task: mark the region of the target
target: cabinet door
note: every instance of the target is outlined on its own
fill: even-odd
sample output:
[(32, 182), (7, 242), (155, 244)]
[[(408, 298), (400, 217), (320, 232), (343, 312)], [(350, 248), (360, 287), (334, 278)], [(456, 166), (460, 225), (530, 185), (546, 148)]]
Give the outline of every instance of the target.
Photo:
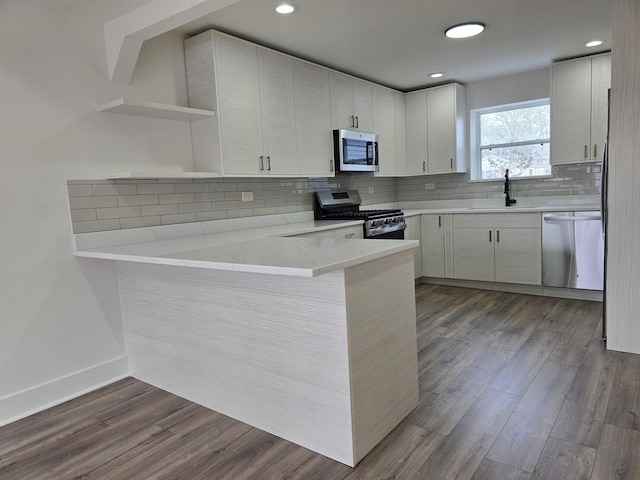
[(331, 126), (330, 91), (329, 70), (301, 61), (294, 61), (294, 99), (296, 114), (296, 132), (298, 152), (298, 171), (301, 176), (334, 176)]
[(494, 252), (495, 233), (493, 229), (485, 228), (455, 228), (453, 231), (453, 250), (454, 278), (461, 279), (485, 281), (495, 281)]
[(406, 113), (406, 101), (405, 94), (400, 92), (394, 92), (395, 103), (396, 137), (396, 175), (402, 175), (406, 174), (407, 168), (406, 162), (407, 150)]
[(591, 97), (591, 138), (590, 159), (593, 161), (603, 161), (604, 143), (606, 138), (608, 95), (608, 90), (611, 86), (611, 54), (593, 57), (591, 66), (592, 78), (591, 84), (592, 88)]
[(426, 174), (427, 156), (427, 100), (426, 91), (423, 90), (406, 94), (406, 133), (407, 137), (406, 158), (406, 174), (411, 175)]
[(421, 215), (421, 239), (422, 261), (422, 276), (445, 278), (445, 258), (444, 215)]
[(298, 174), (297, 155), (297, 145), (293, 140), (296, 136), (296, 128), (294, 104), (293, 61), (290, 57), (268, 50), (258, 49), (259, 78), (260, 82), (260, 99), (263, 140), (263, 154), (266, 158), (265, 167), (267, 173), (273, 175), (294, 175)]
[(495, 278), (496, 282), (541, 285), (541, 265), (542, 261), (541, 252), (541, 229), (531, 228), (502, 228), (495, 230)]
[(427, 127), (428, 165), (427, 169), (428, 173), (449, 173), (453, 171), (456, 163), (456, 121), (455, 90), (453, 85), (427, 89)]
[(589, 160), (591, 121), (591, 59), (588, 58), (559, 63), (552, 66), (551, 119), (551, 164), (557, 164), (583, 162)]
[[(406, 240), (417, 240), (421, 243), (421, 216), (413, 216), (411, 217), (405, 217), (406, 227), (404, 234)], [(414, 278), (418, 278), (422, 276), (422, 251), (421, 246), (414, 249)]]
[(331, 86), (331, 116), (333, 129), (353, 129), (355, 125), (354, 122), (354, 114), (352, 110), (352, 93), (351, 78), (345, 75), (340, 74), (336, 72), (331, 72), (330, 76)]
[(379, 169), (375, 176), (394, 176), (396, 173), (396, 141), (395, 96), (393, 91), (375, 85), (372, 89), (372, 114), (373, 130), (376, 134), (378, 139)]
[(263, 153), (259, 90), (257, 50), (255, 46), (220, 35), (215, 35), (215, 49), (219, 98), (222, 149), (223, 153), (224, 171), (225, 175), (255, 175), (261, 173), (259, 158)]
[(352, 110), (355, 117), (355, 129), (366, 132), (372, 132), (372, 101), (371, 84), (367, 82), (355, 79), (351, 79), (352, 93)]

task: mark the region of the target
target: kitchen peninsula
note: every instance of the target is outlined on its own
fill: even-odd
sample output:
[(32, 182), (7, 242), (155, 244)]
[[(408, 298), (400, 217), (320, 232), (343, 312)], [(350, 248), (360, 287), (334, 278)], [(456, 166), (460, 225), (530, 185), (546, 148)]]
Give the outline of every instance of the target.
[(386, 240), (345, 240), (330, 238), (287, 238), (282, 235), (294, 235), (334, 226), (336, 222), (309, 222), (248, 228), (242, 231), (203, 232), (207, 224), (163, 227), (75, 235), (76, 255), (117, 261), (126, 348), (132, 376), (339, 461), (353, 467), (418, 404), (418, 389), (413, 266), (413, 251), (418, 241)]

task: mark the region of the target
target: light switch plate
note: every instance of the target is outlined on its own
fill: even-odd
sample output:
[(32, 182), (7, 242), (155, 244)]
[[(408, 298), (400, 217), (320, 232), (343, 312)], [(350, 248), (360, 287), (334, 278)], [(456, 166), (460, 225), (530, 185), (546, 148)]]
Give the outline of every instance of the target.
[(254, 199), (254, 197), (253, 192), (242, 192), (242, 201), (253, 201)]
[(435, 189), (435, 187), (434, 183), (426, 183), (425, 185), (425, 189), (427, 190), (431, 190)]
[(373, 194), (375, 190), (376, 189), (372, 186), (368, 187), (368, 192), (369, 194)]

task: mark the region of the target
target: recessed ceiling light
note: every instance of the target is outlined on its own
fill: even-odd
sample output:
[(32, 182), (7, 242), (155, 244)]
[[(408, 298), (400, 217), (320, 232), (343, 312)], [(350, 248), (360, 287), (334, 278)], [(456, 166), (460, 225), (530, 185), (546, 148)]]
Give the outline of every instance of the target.
[(481, 33), (485, 30), (485, 25), (481, 23), (476, 22), (472, 22), (449, 27), (445, 32), (445, 36), (449, 38), (466, 38), (471, 37), (477, 35)]
[(283, 3), (278, 5), (275, 9), (277, 13), (284, 14), (288, 14), (292, 13), (296, 10), (296, 6), (290, 3)]
[(439, 78), (443, 76), (445, 74), (441, 72), (437, 72), (429, 74), (429, 77), (434, 78)]
[(603, 41), (599, 40), (594, 40), (589, 42), (584, 46), (589, 47), (593, 47), (597, 46), (602, 45)]

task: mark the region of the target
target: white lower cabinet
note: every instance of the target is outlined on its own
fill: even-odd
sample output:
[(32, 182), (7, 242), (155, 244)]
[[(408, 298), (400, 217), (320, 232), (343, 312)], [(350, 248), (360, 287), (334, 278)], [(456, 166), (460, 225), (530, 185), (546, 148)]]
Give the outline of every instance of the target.
[[(404, 232), (404, 236), (405, 240), (417, 240), (421, 243), (421, 218), (418, 214), (418, 216), (405, 217), (406, 228)], [(422, 256), (421, 247), (419, 247), (414, 249), (414, 278), (418, 278), (422, 276)]]
[(421, 216), (421, 237), (422, 275), (426, 277), (449, 278), (453, 276), (452, 268), (453, 264), (451, 256), (452, 252), (451, 240), (452, 214), (430, 214)]
[(539, 214), (531, 213), (522, 214), (453, 214), (453, 277), (458, 279), (541, 285), (541, 219)]

